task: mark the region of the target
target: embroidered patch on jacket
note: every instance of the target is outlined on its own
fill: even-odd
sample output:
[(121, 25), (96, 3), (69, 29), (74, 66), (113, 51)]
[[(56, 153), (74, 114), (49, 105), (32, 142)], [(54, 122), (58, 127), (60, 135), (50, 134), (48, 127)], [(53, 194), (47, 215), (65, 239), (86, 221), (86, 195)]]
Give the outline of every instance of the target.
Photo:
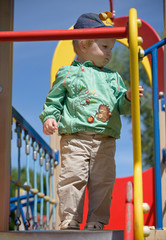
[(111, 114), (109, 107), (107, 105), (101, 104), (103, 105), (100, 105), (97, 114), (96, 112), (97, 118), (97, 120), (104, 122), (106, 122), (108, 120), (110, 120), (108, 119), (112, 116), (112, 112)]
[(107, 105), (101, 104), (99, 107), (98, 112), (96, 112), (95, 116), (89, 116), (88, 118), (88, 122), (90, 123), (94, 122), (95, 117), (97, 116), (97, 120), (104, 122), (105, 122), (112, 116), (112, 112), (111, 114), (109, 107)]
[[(95, 103), (98, 101), (93, 97), (99, 96), (95, 94), (95, 90), (93, 89), (90, 91), (88, 90), (84, 92), (82, 90), (81, 93), (81, 105), (84, 106), (85, 106), (91, 103)], [(81, 88), (79, 89), (82, 89), (82, 85)]]
[[(95, 119), (95, 118), (99, 121), (105, 122), (109, 120), (109, 119), (112, 115), (108, 106), (103, 104), (100, 104), (98, 108), (98, 112), (97, 110), (94, 116), (93, 115), (89, 116), (87, 120), (88, 120), (89, 123), (93, 123)], [(90, 92), (89, 90), (83, 91), (82, 87), (83, 87), (81, 83), (80, 90), (80, 98), (81, 102), (80, 104), (84, 107), (92, 103), (96, 103), (98, 102), (97, 99), (94, 98), (100, 95), (97, 95), (95, 90), (93, 88)]]

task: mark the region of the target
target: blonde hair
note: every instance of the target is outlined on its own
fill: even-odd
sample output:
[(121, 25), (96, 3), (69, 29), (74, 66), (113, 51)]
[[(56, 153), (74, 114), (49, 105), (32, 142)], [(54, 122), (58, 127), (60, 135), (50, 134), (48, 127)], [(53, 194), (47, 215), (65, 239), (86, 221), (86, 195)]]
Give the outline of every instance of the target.
[(88, 47), (92, 45), (91, 44), (96, 40), (92, 39), (85, 39), (83, 40), (73, 40), (72, 43), (73, 44), (73, 48), (76, 54), (79, 55), (81, 53), (79, 43), (81, 42), (79, 41), (84, 41), (84, 45), (85, 43), (87, 47), (88, 45)]

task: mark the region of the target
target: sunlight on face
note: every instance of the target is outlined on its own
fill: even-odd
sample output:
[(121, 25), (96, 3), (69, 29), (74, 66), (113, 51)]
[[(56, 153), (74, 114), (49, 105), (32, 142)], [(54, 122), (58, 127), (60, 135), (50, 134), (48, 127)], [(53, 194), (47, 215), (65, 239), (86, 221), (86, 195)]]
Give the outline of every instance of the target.
[(99, 67), (104, 67), (110, 60), (112, 56), (112, 50), (114, 46), (115, 42), (115, 39), (97, 39), (89, 46), (87, 54), (88, 60), (92, 61), (94, 64), (95, 65)]

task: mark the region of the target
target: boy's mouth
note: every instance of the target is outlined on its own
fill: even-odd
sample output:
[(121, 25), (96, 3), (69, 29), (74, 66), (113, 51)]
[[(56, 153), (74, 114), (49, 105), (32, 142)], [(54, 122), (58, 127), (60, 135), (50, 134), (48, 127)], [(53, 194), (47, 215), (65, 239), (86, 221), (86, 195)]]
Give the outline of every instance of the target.
[(105, 62), (109, 62), (111, 60), (109, 58), (105, 58)]

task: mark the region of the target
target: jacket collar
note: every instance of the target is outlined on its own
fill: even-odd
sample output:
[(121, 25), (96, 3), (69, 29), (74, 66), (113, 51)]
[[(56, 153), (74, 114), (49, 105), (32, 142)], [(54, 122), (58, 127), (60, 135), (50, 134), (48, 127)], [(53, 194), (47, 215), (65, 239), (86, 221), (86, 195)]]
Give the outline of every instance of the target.
[(90, 61), (85, 61), (87, 62), (82, 63), (76, 60), (74, 60), (72, 64), (74, 66), (83, 66), (97, 68), (103, 70), (103, 68), (101, 67), (94, 66), (96, 65), (94, 63)]

